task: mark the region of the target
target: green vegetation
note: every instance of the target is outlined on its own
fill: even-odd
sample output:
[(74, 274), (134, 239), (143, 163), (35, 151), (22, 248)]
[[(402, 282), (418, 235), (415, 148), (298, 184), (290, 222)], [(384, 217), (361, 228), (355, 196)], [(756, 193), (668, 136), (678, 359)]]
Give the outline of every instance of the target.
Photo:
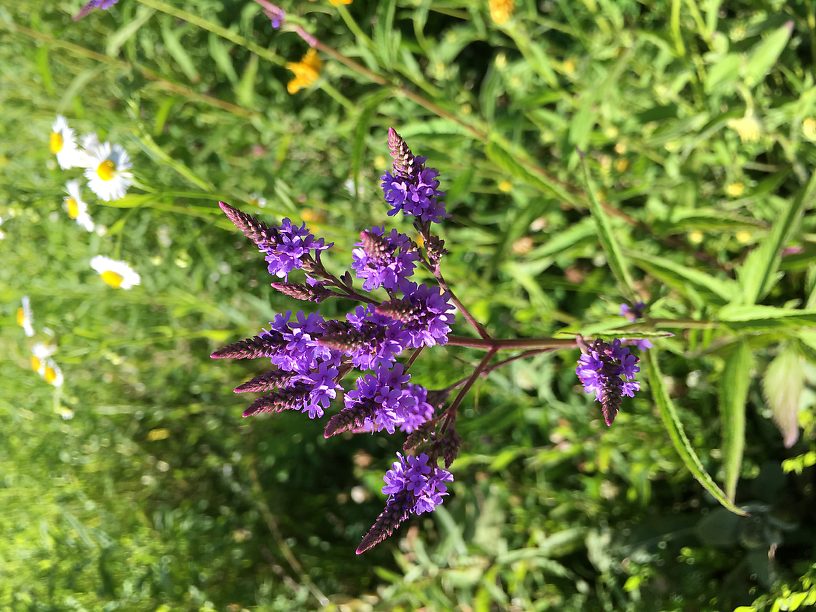
[[(6, 610), (311, 609), (323, 604), (367, 608), (622, 610), (792, 610), (816, 603), (816, 489), (816, 216), (816, 10), (811, 0), (519, 1), (509, 22), (495, 24), (484, 1), (289, 2), (290, 24), (275, 32), (255, 2), (232, 0), (126, 0), (74, 23), (81, 2), (33, 0), (0, 5), (0, 348), (4, 357), (0, 391), (0, 605)], [(672, 332), (642, 358), (642, 392), (627, 401), (609, 430), (574, 376), (578, 351), (555, 352), (513, 362), (476, 384), (460, 410), (463, 450), (453, 467), (453, 494), (437, 512), (405, 525), (394, 538), (359, 558), (353, 550), (382, 507), (382, 478), (400, 441), (379, 434), (323, 440), (321, 425), (293, 413), (241, 420), (246, 398), (232, 395), (234, 385), (260, 372), (260, 364), (212, 362), (208, 354), (221, 344), (257, 333), (275, 314), (298, 306), (271, 289), (262, 258), (230, 225), (215, 204), (220, 198), (262, 218), (303, 220), (335, 246), (326, 259), (333, 271), (345, 269), (360, 228), (387, 221), (378, 179), (389, 163), (385, 135), (391, 125), (440, 170), (450, 218), (441, 228), (448, 250), (444, 273), (464, 304), (498, 337), (541, 337), (559, 333)], [(63, 210), (64, 183), (81, 172), (59, 169), (47, 146), (51, 124), (59, 113), (81, 134), (95, 132), (129, 151), (136, 180), (125, 199), (105, 203), (84, 192), (102, 232), (85, 232)], [(435, 347), (411, 368), (417, 383), (442, 388), (471, 371), (483, 354), (461, 347)], [(318, 37), (322, 70), (316, 84), (289, 95), (286, 63), (300, 61), (308, 47), (291, 29), (297, 24)], [(142, 277), (130, 291), (107, 287), (88, 263), (97, 254), (127, 261)], [(29, 366), (34, 341), (53, 343), (65, 381), (57, 389)], [(621, 303), (636, 298), (649, 302), (647, 320), (631, 325), (617, 313)], [(30, 297), (37, 336), (27, 339), (14, 317), (23, 295)], [(326, 302), (320, 311), (339, 316), (348, 304)]]

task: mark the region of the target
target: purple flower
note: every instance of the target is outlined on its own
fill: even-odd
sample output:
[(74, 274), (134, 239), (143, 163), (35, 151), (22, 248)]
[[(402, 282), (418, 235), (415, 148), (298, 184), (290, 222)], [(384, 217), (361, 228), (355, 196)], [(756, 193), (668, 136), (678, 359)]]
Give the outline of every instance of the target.
[(442, 499), (447, 493), (447, 487), (445, 483), (454, 480), (451, 473), (434, 465), (428, 465), (430, 458), (426, 453), (422, 453), (417, 456), (407, 456), (397, 453), (398, 461), (393, 463), (391, 468), (386, 474), (384, 478), (385, 485), (381, 491), (390, 496), (396, 496), (404, 491), (408, 491), (413, 499), (413, 503), (410, 509), (410, 513), (419, 514), (431, 511), (438, 505), (442, 503)]
[(267, 0), (263, 0), (259, 2), (264, 12), (270, 20), (273, 29), (280, 29), (285, 20), (286, 14), (284, 10), (276, 5), (266, 1)]
[(408, 237), (394, 229), (386, 235), (383, 227), (374, 227), (369, 230), (360, 233), (361, 241), (356, 244), (357, 248), (352, 251), (353, 260), (352, 267), (355, 271), (358, 278), (364, 279), (363, 288), (367, 291), (372, 291), (382, 286), (389, 290), (395, 290), (400, 281), (412, 275), (415, 267), (415, 262), (419, 260), (419, 256)]
[(421, 222), (440, 222), (446, 217), (445, 206), (439, 199), (445, 195), (439, 189), (438, 170), (425, 167), (426, 157), (414, 156), (402, 137), (393, 128), (389, 128), (388, 140), (390, 152), (393, 159), (393, 173), (387, 171), (382, 177), (382, 187), (385, 199), (393, 208), (387, 214), (392, 217), (400, 211), (418, 217)]
[(637, 320), (643, 318), (646, 307), (646, 303), (639, 301), (631, 306), (625, 302), (620, 305), (620, 315), (623, 316), (632, 322)]
[(453, 308), (449, 301), (449, 294), (441, 292), (441, 289), (423, 284), (418, 285), (409, 281), (404, 281), (398, 286), (405, 296), (401, 299), (396, 299), (383, 303), (376, 307), (376, 312), (399, 322), (410, 339), (409, 347), (414, 348), (446, 343), (450, 328), (455, 320), (455, 315), (450, 312)]
[(381, 491), (388, 496), (385, 507), (359, 545), (356, 552), (360, 554), (372, 548), (392, 534), (395, 529), (411, 514), (421, 514), (434, 510), (448, 493), (446, 484), (454, 479), (451, 473), (434, 465), (429, 465), (429, 456), (424, 453), (414, 456), (407, 456), (397, 453), (398, 459), (386, 473), (384, 479), (385, 485)]
[(89, 0), (73, 18), (75, 21), (81, 19), (94, 10), (107, 10), (116, 4), (120, 0)]
[(633, 379), (639, 370), (638, 359), (617, 339), (611, 344), (599, 339), (588, 346), (579, 359), (576, 373), (586, 392), (595, 394), (595, 398), (601, 405), (605, 424), (610, 427), (620, 408), (622, 396), (633, 397), (635, 392), (640, 389), (639, 383)]
[(297, 311), (296, 320), (290, 322), (291, 312), (287, 310), (286, 314), (278, 314), (270, 324), (271, 330), (262, 332), (276, 341), (278, 348), (269, 356), (273, 364), (285, 371), (291, 371), (303, 374), (307, 373), (316, 367), (319, 362), (328, 361), (334, 359), (338, 353), (316, 341), (323, 329), (324, 319), (317, 313), (312, 313), (308, 315), (301, 311)]
[(324, 243), (323, 239), (316, 239), (309, 231), (304, 223), (299, 227), (291, 223), (288, 218), (284, 218), (280, 226), (272, 229), (274, 233), (270, 240), (263, 241), (259, 246), (261, 251), (265, 253), (269, 273), (285, 279), (292, 270), (302, 268), (308, 263), (307, 259), (311, 256), (329, 248), (333, 245)]

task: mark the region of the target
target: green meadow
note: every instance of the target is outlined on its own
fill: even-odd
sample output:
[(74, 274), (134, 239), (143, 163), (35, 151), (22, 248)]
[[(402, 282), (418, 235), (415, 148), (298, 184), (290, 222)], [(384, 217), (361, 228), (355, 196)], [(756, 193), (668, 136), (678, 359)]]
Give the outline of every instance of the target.
[[(5, 610), (525, 610), (803, 610), (816, 605), (816, 184), (816, 7), (811, 0), (555, 0), (547, 1), (381, 0), (283, 2), (287, 20), (275, 31), (258, 3), (248, 0), (126, 0), (74, 22), (81, 0), (0, 2), (0, 609)], [(263, 256), (222, 214), (219, 199), (274, 225), (287, 216), (335, 245), (322, 259), (338, 275), (349, 267), (360, 230), (383, 224), (417, 237), (409, 219), (388, 216), (379, 178), (391, 165), (386, 138), (391, 126), (439, 172), (449, 218), (437, 226), (448, 251), (441, 268), (458, 297), (495, 338), (648, 338), (654, 347), (640, 352), (639, 390), (607, 428), (598, 405), (576, 379), (577, 348), (546, 352), (513, 361), (477, 380), (461, 405), (456, 423), (462, 442), (449, 495), (435, 512), (411, 518), (387, 541), (359, 557), (354, 550), (386, 502), (380, 488), (405, 435), (347, 434), (324, 440), (322, 422), (294, 412), (241, 418), (252, 398), (231, 390), (265, 368), (259, 361), (212, 361), (210, 352), (266, 328), (276, 313), (301, 310), (341, 318), (354, 305), (347, 300), (296, 302), (272, 289)], [(124, 197), (105, 201), (88, 188), (81, 168), (61, 168), (48, 140), (59, 114), (80, 137), (94, 133), (128, 152), (133, 180)], [(485, 352), (451, 345), (427, 348), (411, 367), (412, 380), (434, 390), (447, 387), (473, 371)], [(133, 288), (114, 287), (89, 262), (98, 255), (125, 262), (140, 278)], [(70, 217), (65, 184), (78, 179), (94, 228), (89, 232)], [(633, 323), (620, 315), (620, 305), (645, 301), (646, 317)], [(18, 324), (24, 296), (28, 299), (33, 336)], [(313, 36), (319, 64), (309, 60), (303, 33)], [(453, 333), (476, 337), (460, 315)]]

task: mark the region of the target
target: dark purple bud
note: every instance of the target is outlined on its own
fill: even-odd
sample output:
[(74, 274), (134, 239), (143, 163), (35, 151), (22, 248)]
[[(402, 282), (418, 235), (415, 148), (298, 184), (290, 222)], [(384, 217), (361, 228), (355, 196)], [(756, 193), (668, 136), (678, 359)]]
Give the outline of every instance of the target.
[(418, 318), (421, 313), (421, 308), (405, 300), (397, 300), (384, 301), (374, 309), (376, 313), (404, 323), (412, 322)]
[(432, 450), (431, 457), (442, 456), (446, 468), (449, 468), (458, 454), (461, 444), (461, 440), (452, 423), (445, 431), (440, 434)]
[(243, 234), (257, 245), (262, 251), (269, 243), (275, 243), (278, 239), (278, 231), (268, 226), (260, 220), (237, 209), (224, 202), (219, 202), (220, 207), (227, 217)]
[(442, 257), (449, 252), (444, 247), (444, 240), (434, 235), (430, 235), (425, 244), (429, 260), (432, 266), (437, 270)]
[(371, 417), (376, 409), (376, 405), (369, 403), (365, 403), (345, 407), (338, 413), (332, 416), (329, 420), (324, 430), (324, 438), (329, 438), (344, 432), (360, 429), (364, 426), (366, 419)]
[(289, 410), (300, 410), (310, 393), (310, 389), (308, 385), (300, 384), (285, 389), (281, 389), (257, 399), (243, 412), (243, 417), (247, 417), (265, 413), (278, 413)]
[(311, 286), (304, 284), (280, 282), (272, 282), (271, 286), (285, 295), (301, 301), (307, 301), (319, 303), (334, 294), (321, 284), (316, 284)]
[(275, 369), (264, 373), (240, 385), (234, 389), (234, 393), (253, 392), (263, 392), (288, 387), (292, 382), (296, 374)]
[(403, 444), (403, 451), (406, 453), (418, 447), (432, 438), (433, 432), (430, 423), (425, 424), (407, 436)]
[(389, 128), (388, 133), (388, 143), (389, 151), (393, 160), (393, 168), (396, 173), (406, 176), (415, 174), (415, 165), (416, 159), (405, 141), (393, 128)]
[(272, 357), (279, 351), (282, 345), (282, 341), (277, 334), (266, 332), (260, 334), (228, 345), (211, 353), (211, 358), (216, 359), (253, 359), (261, 357)]
[(412, 506), (414, 502), (412, 494), (407, 490), (389, 498), (384, 509), (364, 537), (356, 550), (357, 555), (363, 554), (390, 536), (398, 526), (408, 518)]

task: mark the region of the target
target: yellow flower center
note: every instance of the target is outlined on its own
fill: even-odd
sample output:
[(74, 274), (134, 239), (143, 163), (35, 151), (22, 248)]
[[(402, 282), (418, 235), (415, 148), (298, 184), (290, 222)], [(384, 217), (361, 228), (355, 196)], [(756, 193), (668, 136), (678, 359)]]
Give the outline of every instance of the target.
[(65, 201), (67, 207), (67, 211), (68, 215), (71, 219), (76, 219), (79, 214), (79, 207), (78, 203), (75, 198), (71, 197), (67, 197)]
[(41, 364), (41, 360), (37, 357), (32, 355), (30, 359), (30, 361), (31, 369), (36, 372), (40, 370)]
[(100, 275), (103, 281), (108, 285), (113, 288), (119, 288), (123, 282), (124, 278), (121, 274), (110, 270), (105, 270)]
[(44, 373), (44, 378), (47, 383), (51, 384), (55, 381), (57, 377), (56, 372), (51, 366), (46, 366)]
[(97, 170), (97, 176), (104, 181), (109, 181), (113, 179), (115, 175), (116, 167), (113, 161), (109, 160), (104, 160), (98, 165)]
[(26, 318), (24, 309), (20, 306), (17, 310), (16, 317), (17, 323), (20, 327), (24, 326), (25, 320)]
[(50, 135), (49, 147), (52, 154), (58, 154), (62, 149), (64, 144), (64, 140), (62, 134), (58, 132), (52, 132)]

